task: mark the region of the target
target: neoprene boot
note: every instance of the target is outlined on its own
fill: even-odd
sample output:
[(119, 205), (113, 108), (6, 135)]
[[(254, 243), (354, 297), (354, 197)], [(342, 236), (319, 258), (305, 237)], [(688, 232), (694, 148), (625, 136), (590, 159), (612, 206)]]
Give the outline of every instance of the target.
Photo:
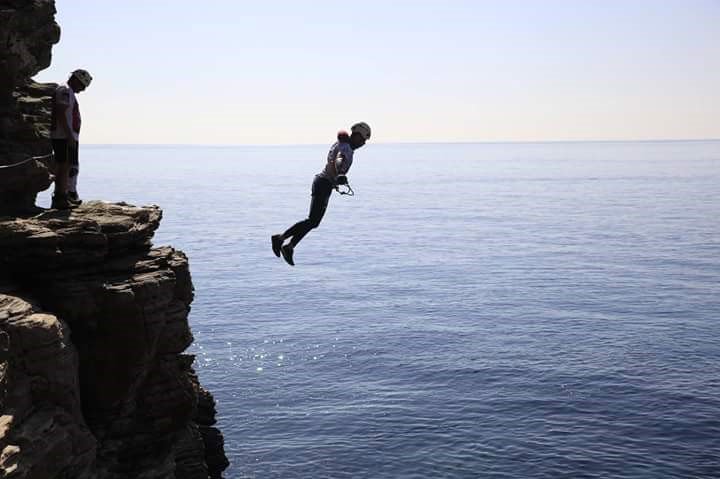
[(52, 197), (51, 208), (54, 209), (65, 210), (73, 208), (76, 206), (68, 201), (67, 195), (60, 194), (56, 192)]
[(79, 206), (82, 202), (82, 201), (78, 196), (77, 192), (69, 191), (67, 194), (67, 198), (68, 202), (75, 206)]
[(293, 246), (291, 244), (287, 244), (281, 247), (281, 253), (283, 257), (288, 264), (292, 266), (294, 266), (294, 262), (293, 258), (294, 250)]
[(274, 253), (277, 257), (280, 257), (281, 253), (281, 249), (283, 241), (283, 239), (281, 235), (272, 235), (271, 237), (271, 241), (272, 249)]

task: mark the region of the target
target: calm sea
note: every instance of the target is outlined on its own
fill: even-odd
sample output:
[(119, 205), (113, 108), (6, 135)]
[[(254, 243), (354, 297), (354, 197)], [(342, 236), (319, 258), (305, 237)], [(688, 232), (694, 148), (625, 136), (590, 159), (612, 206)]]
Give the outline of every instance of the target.
[(233, 478), (717, 478), (720, 471), (720, 142), (369, 145), (358, 152), (349, 178), (357, 196), (333, 196), (324, 222), (297, 247), (295, 269), (273, 256), (268, 238), (306, 215), (312, 178), (323, 166), (328, 145), (293, 147), (82, 147), (81, 197), (163, 206), (164, 220), (154, 242), (171, 245), (188, 253), (197, 294), (191, 315), (197, 369), (205, 386), (215, 394)]

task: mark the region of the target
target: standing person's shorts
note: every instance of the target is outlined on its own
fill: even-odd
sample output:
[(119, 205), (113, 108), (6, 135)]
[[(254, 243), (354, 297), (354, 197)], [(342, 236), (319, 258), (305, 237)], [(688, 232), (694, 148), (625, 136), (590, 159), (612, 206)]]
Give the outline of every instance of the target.
[(67, 139), (52, 139), (52, 144), (55, 160), (58, 163), (70, 163), (70, 165), (78, 165), (78, 144), (74, 147), (70, 147)]

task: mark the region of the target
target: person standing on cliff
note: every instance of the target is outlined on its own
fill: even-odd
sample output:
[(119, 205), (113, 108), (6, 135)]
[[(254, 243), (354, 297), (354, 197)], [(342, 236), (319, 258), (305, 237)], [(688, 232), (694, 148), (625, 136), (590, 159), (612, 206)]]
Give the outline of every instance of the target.
[[(371, 136), (371, 130), (367, 123), (361, 122), (352, 126), (350, 135), (345, 130), (338, 133), (337, 141), (332, 145), (328, 154), (326, 165), (322, 172), (316, 175), (312, 184), (310, 210), (308, 218), (295, 224), (281, 234), (271, 235), (272, 250), (277, 257), (282, 256), (288, 264), (294, 266), (294, 249), (297, 245), (310, 230), (318, 227), (325, 213), (333, 189), (342, 184), (347, 184), (346, 174), (352, 164), (354, 151), (364, 145)], [(287, 238), (291, 238), (287, 244), (283, 244)]]
[(79, 105), (75, 94), (85, 90), (91, 83), (93, 77), (85, 70), (79, 69), (72, 72), (66, 84), (57, 86), (53, 100), (51, 138), (56, 165), (55, 186), (51, 208), (58, 209), (68, 209), (78, 206), (81, 202), (78, 197), (77, 190), (77, 179), (79, 172), (79, 136), (81, 124)]

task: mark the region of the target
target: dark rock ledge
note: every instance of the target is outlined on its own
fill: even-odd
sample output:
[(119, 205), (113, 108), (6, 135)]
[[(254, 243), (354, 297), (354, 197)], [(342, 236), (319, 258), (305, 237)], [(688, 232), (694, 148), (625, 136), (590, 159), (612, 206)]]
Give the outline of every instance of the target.
[(151, 239), (163, 216), (160, 208), (91, 202), (68, 212), (50, 210), (29, 218), (0, 217), (0, 476), (12, 478), (163, 478), (194, 479), (219, 478), (227, 465), (221, 433), (214, 427), (215, 413), (213, 397), (201, 387), (192, 368), (194, 356), (182, 353), (193, 341), (187, 318), (194, 293), (186, 255), (170, 247), (151, 248)]

